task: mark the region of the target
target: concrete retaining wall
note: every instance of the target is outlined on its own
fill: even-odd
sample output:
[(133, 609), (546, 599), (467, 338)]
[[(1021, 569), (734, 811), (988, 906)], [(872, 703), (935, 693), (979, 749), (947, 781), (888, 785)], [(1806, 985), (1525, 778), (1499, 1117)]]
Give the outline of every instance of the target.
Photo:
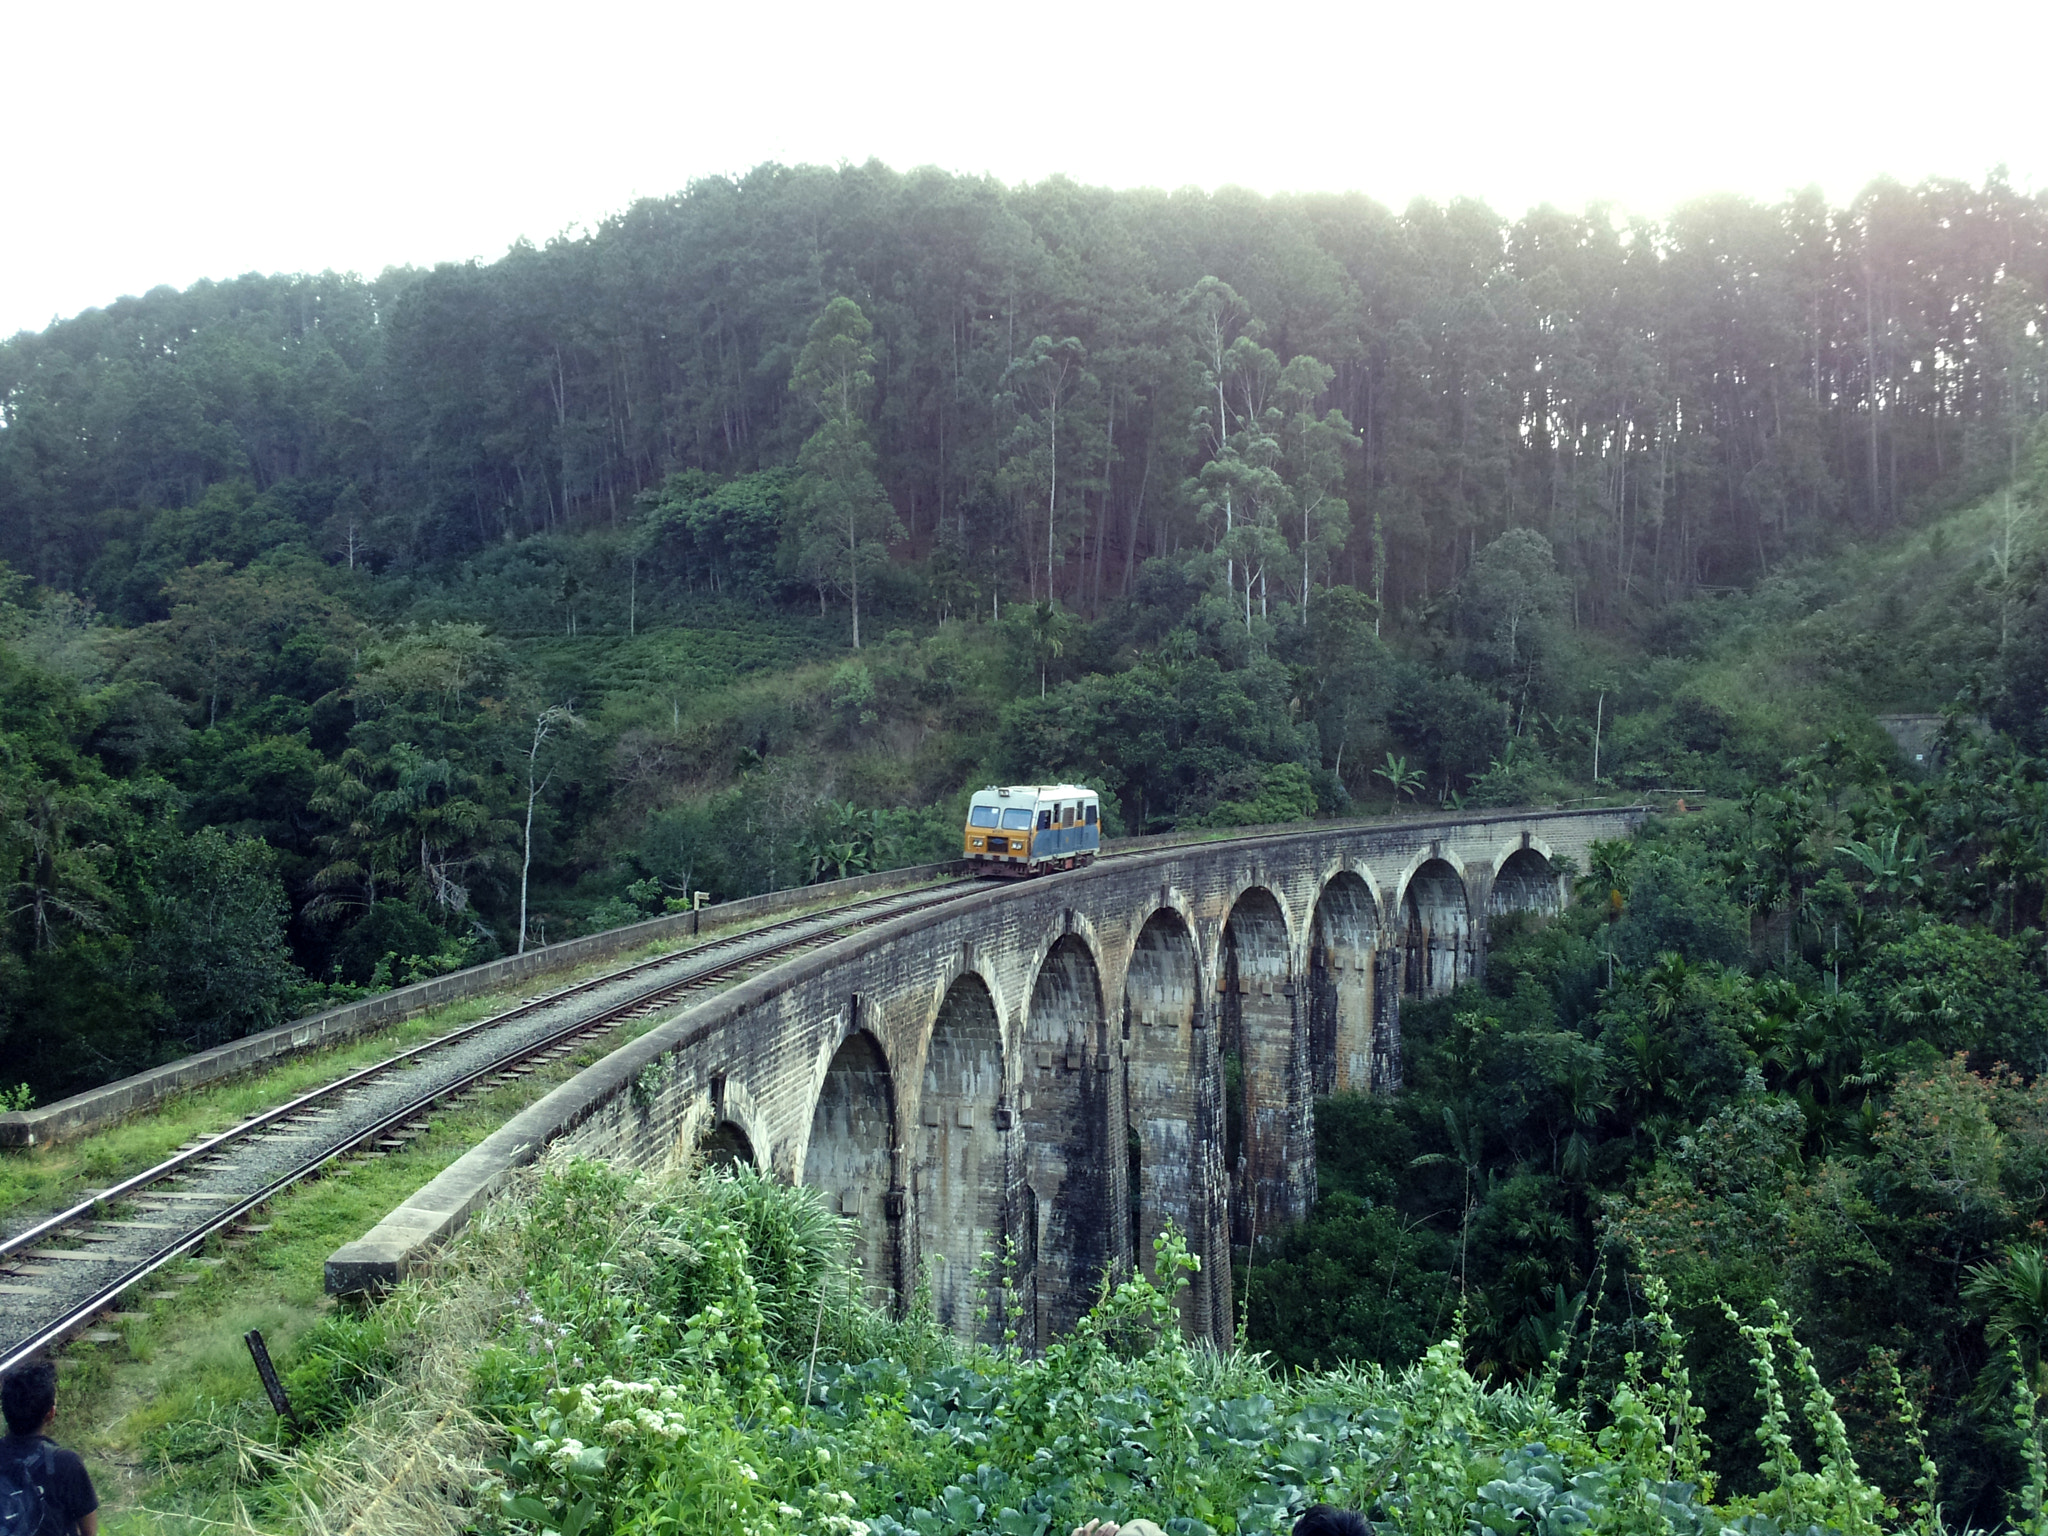
[(651, 944), (680, 940), (770, 918), (797, 908), (830, 903), (951, 877), (961, 872), (956, 860), (757, 895), (693, 912), (672, 914), (563, 942), (456, 971), (281, 1025), (101, 1086), (33, 1110), (0, 1114), (0, 1146), (46, 1146), (91, 1134), (175, 1095), (300, 1054), (333, 1045), (449, 1003), (508, 990), (527, 980), (621, 955)]

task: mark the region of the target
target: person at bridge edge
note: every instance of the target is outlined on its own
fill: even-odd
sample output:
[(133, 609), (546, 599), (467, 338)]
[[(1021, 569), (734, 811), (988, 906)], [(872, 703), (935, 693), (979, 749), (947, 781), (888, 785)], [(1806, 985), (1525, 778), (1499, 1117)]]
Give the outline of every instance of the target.
[[(1358, 1512), (1316, 1503), (1303, 1512), (1293, 1527), (1293, 1536), (1373, 1536), (1372, 1526)], [(1122, 1523), (1092, 1521), (1074, 1530), (1073, 1536), (1166, 1536), (1161, 1527), (1149, 1520), (1137, 1519)]]
[(98, 1497), (81, 1458), (46, 1438), (56, 1419), (56, 1367), (45, 1357), (19, 1364), (0, 1379), (0, 1403), (9, 1433), (0, 1442), (0, 1536), (98, 1536)]

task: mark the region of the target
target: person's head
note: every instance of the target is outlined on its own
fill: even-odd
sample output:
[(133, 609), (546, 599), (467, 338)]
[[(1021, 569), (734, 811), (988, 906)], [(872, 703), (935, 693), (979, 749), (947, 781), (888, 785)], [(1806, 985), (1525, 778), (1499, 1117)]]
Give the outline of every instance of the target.
[(55, 1365), (45, 1357), (16, 1366), (0, 1379), (0, 1407), (10, 1432), (19, 1435), (37, 1434), (48, 1424), (55, 1405), (57, 1376)]
[(1359, 1512), (1341, 1509), (1325, 1504), (1317, 1504), (1309, 1507), (1298, 1519), (1293, 1529), (1293, 1536), (1373, 1536), (1371, 1525)]

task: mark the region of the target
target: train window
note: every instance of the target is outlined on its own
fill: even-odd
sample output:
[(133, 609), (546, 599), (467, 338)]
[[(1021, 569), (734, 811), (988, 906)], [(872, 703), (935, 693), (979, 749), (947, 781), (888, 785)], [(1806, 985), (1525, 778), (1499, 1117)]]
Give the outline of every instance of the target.
[(1049, 830), (1052, 823), (1052, 809), (1045, 809), (1038, 812), (1037, 825), (1037, 830)]
[(970, 809), (970, 825), (979, 828), (994, 828), (998, 826), (998, 808), (993, 806), (977, 805)]
[(1061, 807), (1062, 826), (1070, 826), (1074, 824), (1075, 816), (1075, 807), (1071, 805)]
[(1013, 807), (1004, 810), (1002, 816), (1003, 829), (1013, 831), (1023, 831), (1031, 829), (1032, 813), (1028, 807)]
[(1098, 817), (1098, 807), (1094, 804), (1089, 804), (1085, 809), (1085, 825), (1097, 825)]

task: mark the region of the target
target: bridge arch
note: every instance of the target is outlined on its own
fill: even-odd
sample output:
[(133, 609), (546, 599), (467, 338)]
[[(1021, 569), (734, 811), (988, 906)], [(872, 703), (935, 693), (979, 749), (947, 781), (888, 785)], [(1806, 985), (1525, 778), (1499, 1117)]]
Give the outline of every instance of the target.
[(1305, 975), (1309, 1017), (1307, 1035), (1311, 1092), (1318, 1097), (1341, 1091), (1365, 1091), (1385, 1085), (1376, 1065), (1380, 1012), (1384, 1007), (1378, 895), (1367, 874), (1349, 868), (1337, 870), (1322, 884), (1311, 918)]
[(1024, 1142), (1023, 1189), (1012, 1203), (1019, 1277), (1028, 1318), (1018, 1320), (1020, 1335), (1035, 1347), (1071, 1327), (1088, 1305), (1098, 1278), (1121, 1251), (1121, 1227), (1113, 1217), (1122, 1205), (1123, 1164), (1108, 1157), (1110, 1061), (1098, 951), (1071, 927), (1050, 944), (1036, 968), (1025, 1016), (1020, 1064), (1019, 1107)]
[(976, 1290), (972, 1276), (983, 1255), (1001, 1250), (1004, 1150), (1000, 1118), (1006, 1078), (1002, 1028), (992, 988), (978, 970), (966, 969), (945, 988), (926, 1032), (911, 1194), (914, 1209), (913, 1260), (921, 1280), (929, 1280), (937, 1321), (961, 1338), (976, 1337), (976, 1313), (984, 1299)]
[(1221, 930), (1217, 968), (1224, 1100), (1225, 1164), (1232, 1188), (1232, 1243), (1243, 1246), (1305, 1213), (1314, 1179), (1304, 1032), (1291, 960), (1291, 925), (1279, 895), (1264, 885), (1251, 885), (1236, 896)]
[(737, 1121), (728, 1118), (716, 1120), (698, 1141), (697, 1153), (704, 1166), (715, 1169), (744, 1167), (759, 1168), (759, 1162), (753, 1139)]
[[(1010, 1032), (1006, 1039), (1006, 1051), (1019, 1061), (1027, 1077), (1033, 1062), (1025, 1046), (1031, 1035), (1033, 1010), (1040, 1004), (1038, 985), (1055, 950), (1070, 940), (1086, 951), (1098, 978), (1103, 974), (1103, 958), (1108, 951), (1094, 921), (1086, 913), (1066, 906), (1052, 914), (1042, 925), (1035, 939), (1026, 939), (1010, 953), (1026, 963), (1020, 968), (1023, 1010), (1010, 1018)], [(995, 976), (983, 971), (999, 1006), (1004, 993)], [(1019, 970), (1003, 967), (1011, 986), (1019, 985)]]
[(843, 1039), (827, 1063), (816, 1098), (804, 1158), (803, 1185), (819, 1189), (828, 1208), (855, 1221), (854, 1259), (872, 1300), (885, 1301), (899, 1297), (892, 1179), (896, 1134), (896, 1097), (886, 1055), (878, 1039), (858, 1028)]
[(1229, 1325), (1226, 1285), (1219, 1314), (1215, 1276), (1227, 1273), (1227, 1251), (1211, 1240), (1216, 1222), (1212, 1196), (1221, 1186), (1222, 1157), (1213, 1132), (1216, 1121), (1211, 1015), (1194, 928), (1186, 913), (1170, 905), (1157, 907), (1142, 923), (1126, 963), (1121, 1029), (1124, 1064), (1122, 1118), (1126, 1131), (1127, 1246), (1133, 1262), (1149, 1275), (1155, 1271), (1154, 1243), (1171, 1221), (1202, 1262), (1182, 1302), (1184, 1326), (1196, 1336), (1226, 1337)]
[(771, 1171), (765, 1156), (770, 1142), (763, 1129), (767, 1123), (744, 1083), (723, 1072), (714, 1073), (701, 1101), (704, 1118), (702, 1132), (697, 1139), (697, 1155), (707, 1167), (729, 1167), (743, 1164), (765, 1172)]
[(1564, 906), (1563, 882), (1555, 864), (1551, 848), (1527, 834), (1496, 852), (1486, 908), (1490, 917), (1517, 912), (1534, 912), (1544, 916), (1555, 916)]
[(1461, 882), (1469, 878), (1470, 870), (1465, 860), (1454, 847), (1439, 841), (1431, 841), (1411, 854), (1396, 881), (1393, 894), (1397, 903), (1404, 900), (1410, 886), (1424, 867), (1432, 863), (1446, 863)]
[(1403, 988), (1408, 995), (1420, 996), (1448, 990), (1477, 973), (1476, 931), (1463, 866), (1454, 856), (1440, 854), (1423, 859), (1403, 882), (1400, 905)]

